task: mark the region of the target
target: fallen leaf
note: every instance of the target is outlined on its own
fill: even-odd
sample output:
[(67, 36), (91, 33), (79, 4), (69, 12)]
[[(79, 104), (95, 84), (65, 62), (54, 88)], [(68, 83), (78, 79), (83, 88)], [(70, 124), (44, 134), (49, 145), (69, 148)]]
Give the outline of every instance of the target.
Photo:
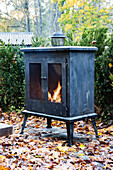
[(84, 149), (85, 147), (81, 142), (79, 146), (81, 149)]
[(0, 158), (2, 161), (6, 159), (6, 157), (2, 155), (0, 155)]
[(0, 170), (10, 170), (10, 168), (8, 166), (7, 168), (4, 166), (0, 166)]
[(63, 145), (62, 147), (60, 143), (57, 147), (58, 150), (62, 152), (66, 152), (65, 153), (68, 151), (68, 147), (66, 146), (63, 147)]
[(86, 154), (80, 153), (82, 154), (78, 154), (78, 156), (84, 156)]

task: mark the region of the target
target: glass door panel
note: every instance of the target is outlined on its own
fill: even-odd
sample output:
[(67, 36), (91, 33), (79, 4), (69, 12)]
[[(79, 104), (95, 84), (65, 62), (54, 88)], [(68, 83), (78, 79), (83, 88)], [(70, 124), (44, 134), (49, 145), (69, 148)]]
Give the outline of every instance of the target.
[(30, 81), (29, 83), (30, 87), (29, 85), (30, 90), (29, 88), (30, 92), (30, 99), (39, 100), (41, 100), (43, 96), (41, 82), (41, 64), (39, 63), (30, 63), (29, 66), (29, 77), (30, 75), (29, 80)]
[(55, 103), (61, 103), (62, 101), (62, 64), (56, 63), (52, 64), (54, 63), (49, 63), (48, 66), (48, 100)]

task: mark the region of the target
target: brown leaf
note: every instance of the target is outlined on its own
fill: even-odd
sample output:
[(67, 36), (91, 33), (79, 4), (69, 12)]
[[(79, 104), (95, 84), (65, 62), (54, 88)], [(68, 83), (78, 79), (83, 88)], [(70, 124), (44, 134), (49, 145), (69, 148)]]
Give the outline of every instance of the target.
[(8, 158), (13, 158), (13, 155), (12, 154), (8, 154), (7, 153), (6, 158), (10, 159)]

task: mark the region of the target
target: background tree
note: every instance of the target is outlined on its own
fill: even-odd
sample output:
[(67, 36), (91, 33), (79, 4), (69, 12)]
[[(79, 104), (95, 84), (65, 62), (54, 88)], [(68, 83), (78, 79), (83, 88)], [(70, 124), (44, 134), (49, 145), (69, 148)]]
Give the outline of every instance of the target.
[(38, 5), (37, 0), (34, 0), (34, 6), (35, 14), (34, 19), (35, 17), (35, 24), (34, 22), (36, 33), (36, 35), (39, 36), (39, 31), (38, 27), (39, 25), (38, 12)]
[[(44, 37), (48, 37), (56, 31), (59, 30), (59, 24), (57, 21), (60, 16), (60, 13), (58, 7), (58, 2), (53, 2), (55, 3), (51, 4), (51, 0), (30, 0), (32, 1), (26, 0), (1, 0), (2, 2), (2, 7), (0, 8), (1, 12), (1, 16), (0, 21), (1, 25), (0, 26), (0, 31), (6, 32), (8, 31), (12, 32), (25, 31), (30, 31), (34, 33), (36, 35)], [(15, 26), (17, 27), (12, 27)]]
[(62, 13), (60, 18), (58, 20), (60, 23), (60, 25), (65, 33), (72, 33), (73, 37), (73, 41), (74, 39), (76, 41), (79, 40), (85, 28), (93, 28), (105, 26), (109, 26), (109, 23), (112, 27), (112, 20), (111, 16), (113, 15), (113, 6), (105, 6), (105, 2), (104, 4), (103, 0), (99, 1), (95, 0), (70, 0), (56, 0), (58, 1), (59, 5), (59, 8)]
[(25, 12), (24, 11), (25, 15), (25, 19), (26, 17), (25, 21), (26, 19), (26, 32), (30, 32), (30, 24), (29, 11), (29, 0), (25, 0), (24, 10)]

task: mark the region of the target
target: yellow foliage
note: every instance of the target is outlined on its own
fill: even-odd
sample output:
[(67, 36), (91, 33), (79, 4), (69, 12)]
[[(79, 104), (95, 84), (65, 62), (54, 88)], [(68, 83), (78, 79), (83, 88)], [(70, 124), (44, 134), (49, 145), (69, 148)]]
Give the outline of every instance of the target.
[(109, 10), (113, 10), (113, 7), (109, 7)]
[[(97, 0), (96, 0), (92, 1), (96, 4), (95, 7), (93, 2), (88, 0), (65, 0), (65, 2), (62, 7), (62, 0), (57, 0), (59, 2), (59, 7), (62, 12), (63, 12), (60, 19), (58, 19), (58, 21), (62, 27), (62, 24), (65, 32), (72, 31), (72, 33), (76, 34), (76, 40), (79, 40), (81, 35), (78, 34), (80, 31), (82, 35), (84, 28), (89, 28), (100, 27), (104, 25), (104, 26), (113, 22), (109, 16), (110, 13), (112, 9), (113, 11), (113, 6), (109, 7), (105, 7), (101, 6), (100, 11), (99, 8)], [(57, 1), (55, 0), (53, 0), (53, 1)], [(100, 1), (103, 2), (103, 0)]]
[(67, 6), (68, 4), (71, 8), (72, 7), (76, 4), (77, 6), (77, 0), (66, 0)]
[(56, 0), (51, 0), (51, 4), (53, 4), (55, 1)]
[(112, 21), (112, 19), (110, 19), (108, 23), (111, 23)]
[(67, 20), (69, 17), (70, 19), (71, 14), (70, 13), (66, 15)]
[(98, 12), (103, 13), (106, 11), (103, 9), (102, 9)]
[(67, 31), (72, 28), (72, 25), (70, 24), (66, 24), (65, 29), (65, 31)]
[(61, 18), (58, 18), (58, 22), (62, 21), (61, 20)]
[(75, 39), (75, 41), (78, 41), (80, 38), (80, 36), (77, 36)]
[(110, 68), (113, 67), (112, 63), (109, 63), (109, 66)]
[(79, 3), (78, 6), (78, 7), (82, 7), (83, 5), (83, 3)]
[(87, 12), (89, 9), (90, 11), (89, 6), (84, 6), (84, 8)]
[(20, 11), (13, 11), (12, 15), (12, 19), (15, 18), (19, 20), (21, 20), (23, 16), (23, 13)]

